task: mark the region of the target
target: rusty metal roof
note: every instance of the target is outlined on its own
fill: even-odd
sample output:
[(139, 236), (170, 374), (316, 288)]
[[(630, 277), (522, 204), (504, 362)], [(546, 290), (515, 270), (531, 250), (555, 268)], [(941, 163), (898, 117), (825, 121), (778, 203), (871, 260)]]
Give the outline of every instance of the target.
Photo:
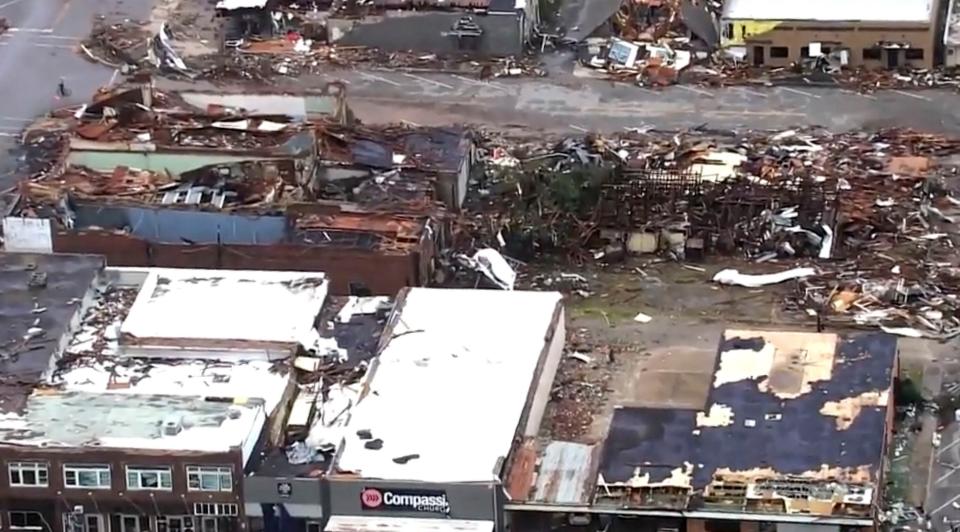
[(559, 441), (554, 441), (547, 445), (540, 457), (540, 466), (537, 474), (533, 492), (528, 501), (561, 504), (584, 504), (590, 501), (595, 483), (599, 451), (599, 446)]

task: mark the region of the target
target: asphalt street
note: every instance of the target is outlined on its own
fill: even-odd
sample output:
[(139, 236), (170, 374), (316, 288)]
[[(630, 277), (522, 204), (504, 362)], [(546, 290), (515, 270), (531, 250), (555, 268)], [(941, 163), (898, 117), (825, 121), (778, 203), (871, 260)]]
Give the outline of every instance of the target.
[[(372, 122), (403, 120), (423, 124), (471, 123), (497, 125), (519, 125), (549, 130), (578, 129), (609, 131), (625, 128), (651, 126), (664, 129), (684, 128), (702, 124), (720, 128), (749, 128), (778, 129), (809, 125), (823, 126), (835, 130), (900, 126), (940, 132), (960, 132), (960, 95), (951, 90), (902, 91), (896, 90), (867, 94), (835, 88), (808, 87), (733, 87), (714, 89), (682, 85), (656, 90), (599, 80), (578, 78), (564, 74), (543, 78), (500, 79), (485, 81), (461, 75), (368, 70), (332, 70), (322, 75), (294, 80), (289, 78), (276, 80), (276, 88), (299, 92), (326, 81), (341, 80), (347, 83), (350, 103), (361, 119)], [(169, 87), (185, 87), (184, 83), (166, 82)]]
[[(0, 36), (0, 79), (5, 80), (0, 86), (0, 153), (6, 154), (16, 145), (21, 129), (35, 117), (42, 115), (56, 107), (88, 100), (96, 88), (108, 82), (112, 74), (110, 69), (88, 62), (77, 53), (78, 42), (90, 32), (95, 14), (124, 13), (131, 17), (146, 18), (150, 9), (150, 0), (0, 0), (0, 17), (5, 17), (12, 28)], [(15, 166), (15, 156), (11, 154), (0, 158), (0, 186), (10, 185), (11, 173)], [(58, 99), (57, 84), (60, 77), (64, 78), (66, 85), (72, 94), (67, 99)]]
[(594, 80), (580, 80), (558, 83), (550, 79), (481, 81), (461, 76), (349, 71), (328, 76), (347, 79), (351, 104), (362, 118), (387, 117), (419, 121), (442, 122), (456, 121), (527, 125), (540, 128), (579, 128), (604, 131), (649, 126), (665, 129), (683, 128), (703, 124), (719, 128), (789, 128), (804, 125), (817, 125), (839, 130), (866, 127), (906, 126), (929, 130), (960, 132), (960, 96), (951, 91), (890, 91), (869, 95), (832, 88), (759, 87), (755, 88), (735, 87), (711, 90), (693, 86), (676, 86), (657, 91), (628, 85)]

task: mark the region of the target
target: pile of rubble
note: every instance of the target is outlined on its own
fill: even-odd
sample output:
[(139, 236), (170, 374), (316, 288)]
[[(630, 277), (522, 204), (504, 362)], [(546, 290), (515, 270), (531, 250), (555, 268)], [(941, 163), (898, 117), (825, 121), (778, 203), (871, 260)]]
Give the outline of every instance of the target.
[(266, 42), (260, 45), (250, 45), (222, 55), (209, 55), (196, 58), (193, 68), (199, 72), (199, 77), (210, 80), (255, 80), (259, 82), (268, 82), (277, 75), (295, 77), (306, 74), (315, 74), (327, 71), (332, 66), (348, 68), (360, 66), (383, 67), (413, 71), (443, 71), (475, 76), (482, 79), (491, 78), (527, 76), (545, 76), (546, 72), (535, 62), (525, 59), (504, 58), (481, 61), (452, 58), (441, 58), (434, 54), (424, 54), (389, 52), (363, 47), (342, 47), (310, 44), (300, 48), (273, 45)]
[(419, 54), (411, 52), (386, 52), (374, 48), (328, 45), (293, 32), (281, 37), (263, 40), (245, 40), (221, 53), (186, 56), (178, 51), (182, 44), (165, 23), (156, 34), (151, 35), (144, 24), (128, 20), (111, 24), (100, 19), (91, 34), (81, 45), (80, 50), (88, 59), (128, 72), (143, 71), (198, 79), (230, 81), (245, 80), (268, 83), (278, 76), (294, 77), (328, 71), (331, 66), (342, 67), (366, 66), (410, 70), (458, 72), (484, 79), (489, 78), (528, 76), (546, 76), (546, 71), (532, 58), (501, 58), (478, 60), (460, 57), (440, 57), (435, 54)]
[(832, 64), (825, 59), (815, 60), (782, 68), (756, 67), (725, 59), (717, 55), (708, 62), (687, 68), (680, 77), (679, 82), (713, 87), (753, 85), (814, 85), (833, 86), (866, 93), (886, 89), (922, 89), (960, 86), (960, 74), (954, 69), (902, 69), (898, 71), (860, 68), (853, 69)]
[(101, 18), (95, 21), (91, 34), (80, 44), (80, 50), (89, 59), (115, 68), (127, 65), (137, 65), (146, 60), (149, 52), (151, 36), (144, 23), (130, 20), (126, 20), (112, 23)]
[[(480, 144), (487, 171), (474, 182), (478, 199), (473, 227), (476, 239), (501, 248), (507, 255), (525, 260), (545, 252), (561, 252), (580, 261), (598, 260), (609, 263), (631, 254), (660, 252), (678, 260), (696, 261), (708, 254), (733, 254), (759, 263), (802, 260), (815, 267), (774, 281), (802, 277), (796, 296), (788, 299), (786, 307), (813, 318), (841, 321), (854, 326), (880, 326), (904, 335), (950, 337), (960, 331), (960, 264), (955, 258), (951, 228), (960, 212), (956, 157), (960, 154), (960, 140), (902, 130), (835, 134), (815, 129), (777, 132), (720, 132), (690, 131), (683, 134), (635, 131), (612, 137), (588, 135), (583, 138), (529, 140), (486, 135)], [(747, 284), (734, 272), (728, 284)]]
[(712, 21), (720, 11), (720, 4), (716, 2), (696, 4), (679, 0), (641, 0), (622, 3), (602, 28), (593, 30), (593, 34), (610, 32), (612, 37), (594, 36), (581, 40), (579, 51), (580, 64), (591, 68), (605, 71), (608, 78), (623, 81), (632, 80), (641, 85), (663, 86), (678, 82), (680, 73), (695, 61), (701, 62), (709, 58), (716, 48), (719, 39)]

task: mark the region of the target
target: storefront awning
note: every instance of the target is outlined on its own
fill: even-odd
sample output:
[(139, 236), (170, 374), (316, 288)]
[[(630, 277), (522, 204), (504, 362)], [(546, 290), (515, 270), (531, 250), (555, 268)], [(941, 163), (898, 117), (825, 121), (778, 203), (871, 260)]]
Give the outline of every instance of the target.
[(383, 516), (348, 516), (336, 515), (331, 516), (325, 528), (325, 532), (492, 532), (494, 522), (484, 521), (425, 518), (406, 518)]

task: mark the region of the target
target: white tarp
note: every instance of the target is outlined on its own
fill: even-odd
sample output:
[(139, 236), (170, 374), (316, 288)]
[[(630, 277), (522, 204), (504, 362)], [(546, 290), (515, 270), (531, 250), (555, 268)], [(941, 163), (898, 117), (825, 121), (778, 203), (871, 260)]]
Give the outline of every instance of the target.
[(725, 269), (720, 271), (713, 277), (713, 281), (721, 284), (743, 286), (743, 287), (754, 288), (776, 284), (789, 280), (802, 278), (815, 275), (816, 271), (812, 268), (796, 268), (782, 272), (769, 274), (741, 274), (737, 269)]
[(220, 0), (216, 5), (216, 9), (221, 10), (252, 9), (261, 9), (265, 7), (267, 3), (267, 0)]
[(350, 516), (332, 515), (323, 531), (328, 532), (492, 532), (494, 521), (484, 521), (430, 518), (411, 518), (380, 516)]
[(43, 219), (12, 217), (7, 217), (3, 219), (2, 225), (5, 251), (14, 252), (53, 253), (50, 219)]
[(485, 248), (477, 251), (472, 258), (476, 265), (478, 271), (479, 271), (504, 290), (513, 290), (516, 280), (516, 273), (503, 256), (495, 250), (490, 248)]

